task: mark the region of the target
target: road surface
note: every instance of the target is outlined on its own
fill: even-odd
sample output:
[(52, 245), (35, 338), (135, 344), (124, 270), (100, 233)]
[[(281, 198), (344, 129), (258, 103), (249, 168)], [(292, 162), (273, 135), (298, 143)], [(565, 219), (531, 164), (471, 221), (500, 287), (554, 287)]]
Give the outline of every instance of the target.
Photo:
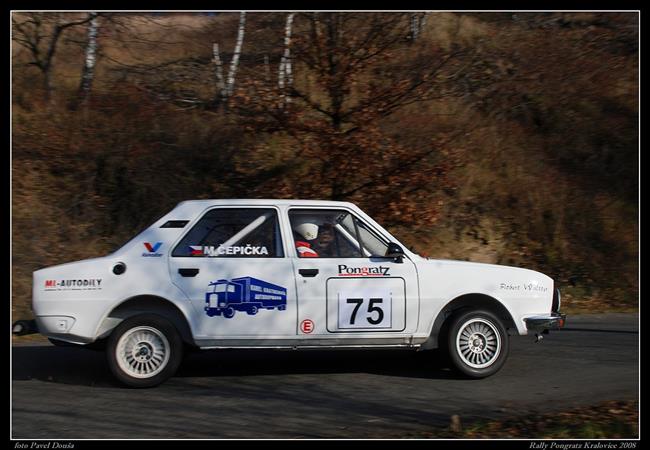
[(601, 314), (570, 317), (565, 330), (553, 332), (540, 343), (533, 343), (533, 337), (512, 337), (509, 360), (498, 374), (483, 380), (460, 379), (436, 361), (431, 352), (389, 351), (270, 351), (248, 350), (209, 351), (191, 355), (174, 378), (156, 388), (143, 390), (125, 389), (113, 380), (102, 352), (45, 345), (15, 344), (12, 348), (12, 438), (89, 439), (116, 438), (394, 438), (448, 424), (452, 415), (458, 415), (464, 420), (557, 411), (575, 406), (587, 406), (601, 401), (638, 399), (638, 367), (639, 350), (638, 314)]

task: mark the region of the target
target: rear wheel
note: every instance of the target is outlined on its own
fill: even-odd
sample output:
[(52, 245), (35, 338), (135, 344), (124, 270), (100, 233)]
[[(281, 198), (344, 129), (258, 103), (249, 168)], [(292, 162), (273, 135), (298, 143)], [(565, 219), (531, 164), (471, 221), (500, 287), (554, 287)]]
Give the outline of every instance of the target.
[(156, 386), (174, 375), (182, 359), (183, 349), (183, 343), (175, 327), (166, 319), (158, 315), (142, 314), (127, 319), (118, 325), (109, 338), (107, 353), (107, 357), (110, 369), (119, 381), (131, 387), (143, 388)]
[(457, 315), (453, 318), (449, 327), (446, 342), (446, 349), (453, 368), (465, 375), (472, 378), (483, 378), (491, 375), (499, 371), (505, 362), (509, 351), (509, 338), (506, 330), (500, 319), (490, 312), (486, 311), (467, 311)]

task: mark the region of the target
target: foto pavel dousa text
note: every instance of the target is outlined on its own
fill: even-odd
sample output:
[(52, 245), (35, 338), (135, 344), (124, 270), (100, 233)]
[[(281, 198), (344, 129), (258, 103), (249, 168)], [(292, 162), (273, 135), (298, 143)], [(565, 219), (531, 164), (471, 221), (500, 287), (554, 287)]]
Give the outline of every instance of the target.
[(33, 441), (29, 442), (16, 442), (13, 449), (71, 449), (75, 448), (75, 444), (71, 442), (45, 441)]

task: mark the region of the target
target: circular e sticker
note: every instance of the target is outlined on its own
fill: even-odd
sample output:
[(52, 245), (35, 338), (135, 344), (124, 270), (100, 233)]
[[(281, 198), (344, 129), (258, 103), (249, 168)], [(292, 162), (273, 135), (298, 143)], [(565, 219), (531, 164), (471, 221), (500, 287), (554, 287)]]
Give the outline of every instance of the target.
[(306, 334), (308, 334), (312, 332), (314, 328), (314, 323), (311, 319), (306, 319), (301, 322), (300, 327), (301, 331)]

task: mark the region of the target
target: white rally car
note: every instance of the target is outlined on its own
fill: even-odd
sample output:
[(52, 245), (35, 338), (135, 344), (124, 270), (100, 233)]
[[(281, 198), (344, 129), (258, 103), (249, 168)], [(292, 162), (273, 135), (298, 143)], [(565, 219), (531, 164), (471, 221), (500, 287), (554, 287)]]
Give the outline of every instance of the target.
[(54, 266), (33, 272), (33, 319), (15, 322), (14, 334), (41, 333), (57, 344), (106, 348), (109, 366), (119, 380), (132, 387), (152, 387), (174, 375), (185, 351), (196, 348), (404, 348), (420, 350), (439, 348), (447, 353), (453, 367), (463, 375), (478, 378), (496, 373), (507, 359), (509, 334), (547, 333), (564, 325), (565, 316), (559, 313), (560, 297), (553, 280), (544, 274), (520, 268), (446, 260), (425, 259), (409, 251), (375, 221), (350, 202), (283, 200), (203, 200), (183, 202), (117, 251), (107, 256)]

